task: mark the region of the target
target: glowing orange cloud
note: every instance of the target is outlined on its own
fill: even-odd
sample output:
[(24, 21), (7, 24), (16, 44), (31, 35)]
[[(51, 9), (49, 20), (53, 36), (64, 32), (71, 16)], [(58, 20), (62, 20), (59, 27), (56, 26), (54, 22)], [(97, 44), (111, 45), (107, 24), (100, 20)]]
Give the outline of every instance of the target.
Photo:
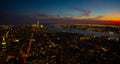
[(120, 12), (118, 11), (110, 11), (103, 16), (106, 16), (100, 19), (102, 20), (108, 20), (119, 21), (120, 19)]
[(113, 18), (115, 17), (111, 17), (107, 18), (103, 18), (100, 20), (107, 20), (118, 21), (120, 20), (120, 18), (117, 17)]

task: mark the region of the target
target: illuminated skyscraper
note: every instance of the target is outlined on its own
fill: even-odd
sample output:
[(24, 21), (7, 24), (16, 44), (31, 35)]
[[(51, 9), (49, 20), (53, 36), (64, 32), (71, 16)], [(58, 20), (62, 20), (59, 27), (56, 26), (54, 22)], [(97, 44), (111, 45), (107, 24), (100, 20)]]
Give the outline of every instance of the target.
[(37, 26), (39, 26), (39, 19), (37, 22)]
[(3, 64), (4, 64), (5, 61), (3, 60), (5, 60), (7, 55), (6, 56), (7, 53), (6, 52), (7, 48), (6, 50), (6, 43), (4, 35), (2, 38), (3, 38), (1, 44), (0, 42), (1, 46), (1, 52), (2, 54), (0, 56), (1, 60), (0, 58), (1, 62), (3, 62)]
[(1, 43), (3, 51), (5, 48), (6, 50), (6, 44), (5, 37), (3, 35), (3, 39)]

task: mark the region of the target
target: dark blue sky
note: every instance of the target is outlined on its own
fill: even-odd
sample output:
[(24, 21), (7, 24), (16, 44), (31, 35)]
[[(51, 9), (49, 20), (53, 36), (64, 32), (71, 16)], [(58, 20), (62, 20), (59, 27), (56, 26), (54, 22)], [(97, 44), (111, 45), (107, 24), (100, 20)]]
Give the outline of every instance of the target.
[(51, 22), (54, 20), (51, 21), (51, 19), (60, 19), (58, 20), (63, 19), (61, 20), (66, 19), (70, 19), (74, 20), (72, 19), (82, 20), (86, 19), (95, 20), (120, 20), (120, 0), (1, 0), (0, 2), (0, 6), (1, 20), (0, 18), (1, 23), (8, 23), (6, 22), (10, 23), (10, 22), (12, 23), (17, 22), (15, 23), (28, 22), (34, 22), (36, 18), (38, 18), (43, 21), (47, 20), (47, 22)]

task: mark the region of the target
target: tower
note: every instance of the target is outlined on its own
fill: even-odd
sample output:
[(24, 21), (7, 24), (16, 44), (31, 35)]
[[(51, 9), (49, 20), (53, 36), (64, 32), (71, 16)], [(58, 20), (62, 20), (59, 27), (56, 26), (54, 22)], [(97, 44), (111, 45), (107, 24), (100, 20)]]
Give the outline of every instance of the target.
[(1, 45), (1, 51), (0, 52), (3, 54), (0, 54), (0, 60), (4, 63), (7, 55), (6, 50), (7, 50), (6, 47), (6, 43), (4, 35), (2, 38), (2, 42), (0, 43)]
[(39, 26), (39, 17), (37, 20), (37, 26)]
[(1, 42), (2, 48), (2, 50), (6, 49), (6, 44), (5, 37), (3, 35), (2, 44)]
[(39, 26), (39, 21), (37, 21), (37, 26)]

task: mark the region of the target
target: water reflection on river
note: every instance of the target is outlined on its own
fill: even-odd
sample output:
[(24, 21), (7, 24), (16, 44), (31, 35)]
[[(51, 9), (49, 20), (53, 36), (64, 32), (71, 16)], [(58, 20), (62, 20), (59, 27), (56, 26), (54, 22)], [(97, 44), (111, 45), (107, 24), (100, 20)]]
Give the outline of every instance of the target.
[(49, 30), (51, 30), (59, 32), (63, 32), (76, 33), (86, 35), (95, 35), (97, 37), (106, 36), (110, 36), (108, 37), (113, 38), (120, 37), (120, 34), (111, 34), (107, 32), (100, 32), (94, 31), (84, 30), (73, 28), (64, 28), (57, 26), (47, 26), (45, 27)]

